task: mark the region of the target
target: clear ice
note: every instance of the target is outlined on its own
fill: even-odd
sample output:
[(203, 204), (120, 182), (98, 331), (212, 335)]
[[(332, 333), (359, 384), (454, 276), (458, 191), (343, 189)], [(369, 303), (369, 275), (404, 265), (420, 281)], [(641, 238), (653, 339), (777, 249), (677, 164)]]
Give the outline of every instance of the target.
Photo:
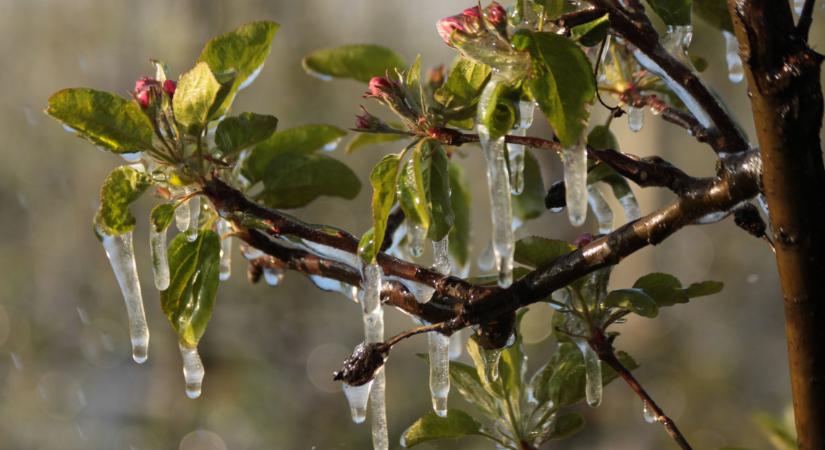
[(220, 264), (219, 278), (222, 282), (228, 280), (231, 276), (232, 239), (232, 237), (228, 235), (232, 230), (231, 225), (227, 220), (221, 218), (218, 221), (216, 226), (218, 235), (221, 237)]
[(739, 46), (736, 37), (731, 33), (727, 31), (723, 31), (723, 35), (725, 40), (726, 58), (728, 69), (728, 77), (731, 82), (738, 83), (744, 79), (744, 70), (742, 61), (739, 52)]
[(159, 290), (164, 290), (168, 288), (170, 281), (170, 275), (168, 262), (166, 240), (168, 230), (156, 231), (154, 225), (150, 225), (150, 246), (152, 263), (155, 287)]
[(587, 188), (588, 196), (588, 200), (591, 209), (598, 222), (598, 230), (599, 234), (608, 234), (612, 231), (613, 213), (610, 207), (597, 187), (593, 185), (588, 185)]
[(197, 347), (191, 348), (179, 343), (179, 347), (183, 362), (183, 371), (186, 387), (186, 395), (192, 399), (198, 398), (201, 394), (202, 383), (205, 373), (204, 367), (198, 352)]
[[(522, 144), (508, 144), (509, 171), (511, 188), (512, 194), (519, 195), (523, 192), (524, 184), (523, 172), (524, 170), (524, 155), (525, 149)], [(525, 136), (533, 121), (535, 105), (532, 101), (525, 101), (523, 100), (519, 102), (519, 115), (520, 119), (512, 134), (516, 136)]]
[(583, 225), (586, 219), (588, 199), (587, 190), (587, 158), (585, 142), (582, 136), (576, 144), (569, 148), (565, 148), (562, 153), (565, 186), (566, 204), (569, 220), (572, 225), (577, 227)]
[(602, 398), (603, 385), (602, 381), (601, 362), (597, 354), (591, 347), (585, 339), (574, 339), (574, 341), (582, 353), (584, 361), (586, 380), (585, 391), (587, 404), (592, 407), (596, 407), (600, 405)]

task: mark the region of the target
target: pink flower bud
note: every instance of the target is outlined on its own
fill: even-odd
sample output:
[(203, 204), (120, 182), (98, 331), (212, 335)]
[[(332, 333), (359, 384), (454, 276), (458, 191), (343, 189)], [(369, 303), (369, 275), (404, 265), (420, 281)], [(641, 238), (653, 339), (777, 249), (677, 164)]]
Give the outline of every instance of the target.
[(576, 239), (573, 243), (577, 248), (581, 248), (587, 245), (594, 240), (594, 237), (589, 233), (583, 233), (583, 234), (576, 238)]
[(496, 2), (492, 2), (485, 10), (487, 19), (492, 26), (500, 30), (506, 30), (507, 20), (507, 12), (500, 4)]
[(438, 21), (436, 26), (439, 34), (443, 41), (448, 45), (453, 47), (468, 39), (475, 37), (483, 29), (481, 12), (477, 6), (465, 9), (460, 14), (444, 18)]
[(176, 82), (168, 79), (164, 81), (163, 86), (162, 86), (164, 91), (168, 94), (170, 98), (173, 97), (176, 90)]
[(397, 95), (400, 88), (397, 83), (385, 77), (376, 76), (370, 80), (367, 92), (365, 92), (364, 97), (369, 97), (384, 98)]
[(454, 16), (445, 18), (438, 21), (436, 26), (438, 33), (442, 39), (448, 46), (453, 47), (453, 35), (459, 33), (463, 30), (463, 27), (460, 20)]
[(147, 108), (151, 101), (151, 88), (160, 86), (160, 83), (156, 79), (149, 77), (143, 77), (136, 81), (133, 94), (142, 108)]
[(150, 93), (149, 89), (136, 93), (136, 97), (139, 104), (144, 109), (148, 107), (150, 103)]
[(356, 128), (359, 129), (370, 130), (374, 130), (382, 128), (383, 124), (381, 120), (371, 114), (362, 106), (361, 108), (363, 112), (362, 114), (356, 116)]

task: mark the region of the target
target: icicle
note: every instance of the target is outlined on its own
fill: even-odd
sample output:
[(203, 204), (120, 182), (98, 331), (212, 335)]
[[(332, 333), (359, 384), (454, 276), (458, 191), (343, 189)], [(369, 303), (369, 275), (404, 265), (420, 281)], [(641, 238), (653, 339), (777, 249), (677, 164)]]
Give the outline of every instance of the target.
[(200, 358), (197, 348), (189, 348), (179, 342), (179, 347), (183, 361), (183, 370), (186, 386), (186, 395), (192, 399), (198, 398), (201, 394), (202, 381), (205, 374), (205, 370)]
[(120, 155), (126, 162), (130, 162), (132, 163), (140, 161), (143, 155), (142, 152), (133, 152), (131, 153), (120, 153)]
[(159, 290), (164, 290), (168, 288), (170, 281), (170, 277), (167, 254), (166, 237), (168, 230), (156, 231), (154, 225), (150, 225), (150, 246), (155, 287)]
[(250, 261), (264, 256), (264, 253), (258, 249), (254, 247), (248, 246), (243, 246), (241, 250), (243, 255), (245, 259), (250, 260)]
[(382, 367), (375, 375), (374, 382), (370, 393), (371, 427), (373, 446), (373, 450), (388, 450), (389, 446), (385, 399), (386, 383), (386, 377), (385, 372)]
[(219, 277), (221, 281), (225, 281), (229, 279), (231, 275), (231, 266), (232, 238), (233, 237), (226, 235), (232, 231), (230, 223), (224, 219), (219, 219), (217, 223), (217, 232), (221, 238), (220, 263), (220, 268)]
[(727, 31), (723, 31), (723, 35), (726, 43), (726, 59), (728, 67), (728, 77), (731, 82), (738, 83), (742, 81), (744, 77), (743, 63), (739, 54), (739, 47), (735, 36), (731, 33)]
[(476, 263), (479, 269), (486, 272), (492, 270), (495, 266), (496, 261), (495, 256), (493, 248), (492, 238), (488, 243), (484, 250), (478, 257)]
[(646, 401), (643, 404), (643, 414), (644, 420), (648, 423), (654, 423), (658, 420), (657, 415)]
[(351, 415), (353, 422), (359, 424), (364, 422), (366, 418), (367, 403), (368, 403), (370, 395), (369, 394), (374, 380), (370, 380), (369, 382), (359, 386), (354, 386), (344, 383), (343, 386), (343, 390), (348, 401), (351, 411)]
[(98, 230), (106, 253), (112, 267), (126, 304), (132, 348), (132, 358), (140, 364), (146, 361), (148, 353), (149, 332), (146, 321), (141, 291), (136, 266), (133, 247), (132, 232), (128, 232), (113, 236), (107, 235)]
[(486, 349), (483, 349), (484, 364), (485, 374), (488, 381), (492, 382), (497, 380), (499, 376), (499, 364), (501, 353), (501, 349), (494, 349), (490, 350)]
[(278, 269), (274, 268), (266, 267), (263, 271), (263, 275), (266, 283), (271, 286), (277, 286), (284, 278), (284, 271), (278, 267)]
[(428, 351), (430, 364), (429, 369), (429, 384), (432, 400), (433, 408), (436, 414), (442, 417), (446, 417), (447, 413), (447, 400), (450, 388), (449, 369), (449, 354), (450, 338), (438, 332), (432, 332), (428, 334), (428, 342), (429, 346)]
[(426, 230), (419, 225), (415, 224), (411, 224), (408, 229), (408, 235), (411, 255), (415, 257), (420, 257), (423, 253), (423, 242), (426, 236)]
[(629, 106), (627, 113), (627, 121), (629, 130), (633, 132), (640, 132), (644, 125), (644, 108)]
[(564, 149), (562, 155), (564, 171), (564, 175), (566, 202), (566, 206), (570, 222), (574, 226), (578, 227), (584, 224), (587, 212), (587, 164), (586, 147), (582, 136), (577, 143), (572, 147)]
[(464, 344), (462, 336), (462, 330), (458, 330), (450, 336), (450, 340), (448, 354), (450, 360), (456, 360), (461, 356), (463, 352), (463, 348)]
[(801, 15), (804, 5), (804, 0), (793, 0), (793, 10), (796, 15), (799, 16)]
[(623, 208), (625, 217), (628, 222), (637, 220), (641, 217), (641, 213), (640, 208), (635, 196), (632, 192), (628, 192), (627, 194), (618, 199), (620, 203)]
[[(180, 232), (184, 232), (189, 228), (190, 222), (190, 208), (188, 200), (182, 202), (175, 210), (175, 218), (176, 226)], [(180, 188), (175, 188), (169, 187), (175, 197), (187, 195), (189, 191), (186, 187)]]
[(589, 205), (592, 211), (597, 220), (599, 228), (598, 229), (599, 234), (609, 234), (612, 229), (613, 213), (609, 205), (606, 201), (597, 187), (593, 185), (588, 185), (587, 188)]
[(200, 213), (200, 196), (193, 196), (189, 201), (189, 209), (191, 213), (191, 216), (186, 233), (186, 237), (188, 241), (192, 242), (196, 240), (198, 236), (199, 223)]
[[(519, 195), (523, 192), (524, 184), (523, 172), (524, 168), (524, 146), (519, 144), (510, 144), (508, 147), (509, 165), (511, 190), (512, 194)], [(525, 136), (532, 123), (534, 114), (535, 104), (531, 101), (522, 101), (519, 102), (519, 112), (520, 120), (512, 134), (518, 136)]]
[(585, 389), (587, 404), (592, 407), (596, 407), (600, 405), (602, 398), (602, 394), (603, 386), (602, 381), (601, 362), (598, 356), (585, 339), (574, 339), (574, 341), (579, 348), (583, 355), (586, 377), (586, 384)]
[(757, 202), (764, 215), (768, 217), (770, 216), (770, 212), (768, 204), (766, 198), (763, 193), (762, 195), (761, 192), (757, 197)]
[(440, 241), (433, 241), (434, 269), (438, 272), (444, 275), (449, 275), (451, 272), (451, 265), (448, 252), (449, 243), (448, 241), (448, 237), (446, 237)]

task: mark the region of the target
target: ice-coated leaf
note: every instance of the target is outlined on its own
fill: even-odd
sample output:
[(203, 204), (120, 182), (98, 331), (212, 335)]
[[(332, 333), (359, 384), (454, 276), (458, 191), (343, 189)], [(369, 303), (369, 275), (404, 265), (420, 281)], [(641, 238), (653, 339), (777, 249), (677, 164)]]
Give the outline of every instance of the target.
[(238, 89), (253, 80), (269, 55), (272, 40), (279, 27), (277, 23), (269, 21), (257, 21), (243, 25), (236, 29), (216, 37), (207, 43), (198, 58), (198, 62), (206, 62), (214, 74), (230, 74), (226, 93), (222, 97), (220, 105), (216, 105), (210, 113), (210, 119), (218, 118), (224, 114), (231, 104)]
[(169, 287), (160, 293), (161, 308), (177, 333), (181, 344), (194, 349), (202, 336), (211, 317), (219, 279), (220, 239), (215, 232), (208, 230), (200, 230), (197, 239), (190, 242), (184, 234), (178, 234), (170, 243), (168, 255), (171, 278)]
[(128, 166), (122, 166), (115, 169), (107, 176), (100, 190), (100, 204), (94, 220), (98, 230), (110, 236), (119, 235), (133, 230), (136, 220), (129, 210), (129, 206), (142, 195), (149, 186), (151, 181), (150, 177), (146, 174)]
[(402, 436), (401, 441), (403, 447), (412, 447), (425, 442), (440, 439), (453, 439), (469, 435), (476, 435), (481, 434), (481, 424), (464, 411), (454, 408), (450, 408), (446, 417), (440, 417), (434, 413), (430, 412), (420, 418), (405, 431)]
[(570, 147), (576, 143), (586, 125), (589, 115), (589, 106), (595, 98), (595, 88), (592, 68), (589, 61), (578, 45), (566, 37), (550, 32), (537, 32), (521, 31), (517, 36), (516, 42), (519, 47), (530, 51), (533, 63), (533, 73), (527, 81), (527, 87), (551, 125), (563, 146)]
[(648, 0), (648, 3), (654, 11), (663, 21), (667, 25), (691, 25), (692, 0)]
[(47, 113), (75, 131), (78, 136), (88, 140), (94, 144), (117, 153), (129, 153), (152, 150), (153, 128), (151, 121), (137, 103), (107, 92), (84, 88), (63, 89), (49, 97)]
[(215, 135), (215, 143), (224, 155), (232, 155), (244, 149), (258, 144), (270, 137), (276, 130), (278, 122), (276, 117), (269, 115), (263, 115), (249, 112), (245, 112), (237, 116), (227, 117), (221, 121), (217, 128)]
[(539, 164), (535, 157), (530, 151), (524, 151), (524, 163), (523, 174), (524, 186), (521, 194), (512, 196), (513, 214), (523, 222), (534, 219), (538, 217), (545, 212), (546, 208), (544, 202), (544, 198), (547, 192), (545, 188)]
[(403, 167), (397, 183), (397, 194), (399, 204), (405, 215), (406, 223), (419, 226), (426, 231), (430, 224), (430, 213), (428, 201), (430, 178), (430, 144), (424, 144), (431, 140), (427, 139), (419, 142), (416, 146), (410, 158)]
[(270, 168), (272, 161), (284, 152), (307, 154), (312, 154), (320, 150), (325, 146), (333, 143), (342, 138), (347, 132), (335, 126), (323, 124), (309, 124), (288, 129), (271, 134), (268, 138), (254, 147), (245, 161), (242, 169), (244, 176), (254, 183), (266, 176), (266, 171)]
[(637, 288), (620, 289), (609, 292), (603, 301), (606, 306), (612, 307), (616, 307), (628, 310), (642, 316), (651, 318), (656, 316), (658, 312), (658, 307), (655, 300), (648, 295), (645, 291)]
[(466, 401), (480, 407), (488, 413), (492, 414), (496, 409), (496, 401), (484, 388), (475, 368), (459, 362), (451, 361), (449, 369), (451, 381), (458, 391)]
[(337, 47), (317, 50), (304, 57), (302, 63), (304, 68), (309, 74), (322, 78), (348, 78), (367, 83), (373, 76), (383, 76), (388, 73), (393, 74), (395, 69), (402, 70), (406, 65), (403, 59), (394, 51), (382, 46), (367, 44), (365, 45), (345, 45)]
[(152, 209), (150, 216), (150, 221), (151, 225), (156, 232), (160, 232), (167, 229), (175, 218), (175, 206), (171, 203), (164, 203), (156, 206)]
[[(494, 140), (508, 133), (514, 126), (517, 116), (517, 108), (518, 96), (516, 91), (504, 81), (498, 81), (495, 77), (490, 80), (484, 89), (484, 94), (480, 100), (477, 110), (477, 121), (486, 127), (489, 133), (489, 139)], [(490, 83), (495, 83), (491, 90)]]
[(215, 101), (221, 86), (206, 63), (200, 62), (194, 68), (180, 77), (172, 102), (176, 121), (191, 133), (195, 135), (201, 132), (208, 122), (210, 111)]
[(554, 262), (558, 258), (576, 249), (575, 246), (563, 241), (536, 236), (531, 236), (518, 240), (516, 243), (514, 258), (516, 262), (533, 268), (544, 267)]
[(452, 256), (459, 267), (464, 267), (469, 259), (470, 241), (470, 214), (471, 196), (468, 184), (464, 176), (462, 167), (458, 164), (451, 162), (449, 166), (450, 188), (451, 192), (450, 199), (454, 217), (454, 224), (449, 235), (449, 251)]
[(400, 156), (396, 154), (390, 154), (383, 157), (381, 161), (371, 170), (370, 181), (373, 191), (371, 204), (372, 210), (372, 221), (373, 225), (371, 237), (365, 233), (359, 245), (359, 256), (367, 263), (374, 262), (376, 256), (384, 239), (386, 224), (390, 211), (396, 199), (396, 181), (400, 160)]
[(444, 107), (446, 115), (451, 119), (464, 119), (475, 115), (475, 107), (484, 84), (488, 79), (492, 69), (488, 66), (464, 57), (459, 57), (454, 61), (444, 84), (435, 91), (434, 99)]
[(345, 153), (350, 154), (361, 148), (369, 146), (398, 141), (407, 137), (406, 135), (391, 133), (357, 133), (347, 144), (345, 148)]
[(439, 241), (445, 238), (451, 230), (455, 221), (455, 217), (451, 202), (449, 162), (446, 152), (440, 143), (435, 142), (429, 145), (430, 151), (429, 202), (431, 221), (428, 236), (432, 241)]
[(584, 419), (580, 413), (570, 412), (561, 415), (557, 417), (553, 426), (553, 431), (550, 433), (549, 438), (554, 440), (563, 439), (570, 437), (577, 433), (584, 427), (585, 423)]

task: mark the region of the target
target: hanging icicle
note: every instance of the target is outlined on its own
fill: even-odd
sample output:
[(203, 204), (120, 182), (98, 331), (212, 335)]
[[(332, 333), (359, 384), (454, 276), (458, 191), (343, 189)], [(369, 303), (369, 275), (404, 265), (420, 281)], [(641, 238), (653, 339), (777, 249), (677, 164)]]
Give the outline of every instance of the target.
[(596, 353), (585, 339), (574, 339), (574, 341), (579, 348), (583, 356), (585, 369), (586, 379), (585, 392), (588, 405), (592, 407), (596, 407), (600, 405), (602, 398), (603, 385), (602, 380), (601, 361)]
[(739, 46), (735, 35), (727, 31), (723, 31), (723, 35), (725, 40), (726, 58), (728, 69), (728, 77), (731, 82), (738, 83), (744, 79), (744, 70), (742, 61), (739, 52)]
[[(365, 344), (383, 342), (384, 336), (383, 309), (380, 298), (381, 290), (383, 283), (383, 270), (378, 264), (374, 263), (364, 267), (364, 294), (362, 298), (362, 304)], [(388, 437), (385, 400), (385, 372), (382, 367), (374, 379), (372, 391), (369, 395), (369, 402), (372, 412), (371, 421), (373, 444), (375, 449), (384, 450), (388, 448)]]
[(640, 107), (629, 106), (627, 110), (627, 121), (629, 130), (633, 132), (637, 132), (641, 131), (644, 125), (644, 108)]
[(167, 232), (165, 228), (161, 231), (157, 231), (152, 223), (150, 226), (150, 251), (151, 255), (155, 287), (159, 290), (164, 290), (168, 288), (170, 281), (170, 275), (168, 261), (166, 240)]
[[(525, 150), (524, 146), (519, 144), (508, 144), (509, 172), (511, 189), (512, 195), (519, 195), (523, 192), (524, 186), (524, 177), (523, 175), (525, 162), (525, 158), (524, 154)], [(512, 134), (516, 136), (525, 136), (533, 121), (535, 102), (523, 100), (519, 102), (519, 115), (520, 119)]]
[[(438, 332), (430, 332), (428, 336), (429, 376), (429, 384), (433, 407), (436, 414), (445, 418), (447, 414), (447, 400), (450, 389), (449, 366), (449, 358), (450, 338)], [(433, 242), (434, 264), (435, 270), (444, 275), (449, 275), (451, 271), (448, 253), (448, 237), (440, 241)]]
[(141, 290), (135, 261), (132, 236), (132, 231), (118, 235), (110, 236), (98, 229), (105, 251), (117, 280), (126, 305), (132, 348), (132, 358), (139, 363), (145, 362), (148, 356), (149, 331), (147, 326)]
[(220, 263), (219, 279), (222, 281), (228, 280), (231, 276), (231, 267), (232, 237), (228, 235), (232, 230), (231, 224), (226, 219), (220, 218), (216, 224), (217, 232), (221, 238)]
[[(188, 199), (180, 203), (175, 210), (175, 221), (177, 229), (181, 232), (185, 232), (188, 230), (190, 223), (190, 208)], [(185, 197), (189, 193), (189, 189), (186, 186), (178, 188), (170, 186), (170, 190), (173, 196), (177, 198)]]
[(201, 394), (202, 386), (202, 381), (205, 374), (205, 370), (198, 352), (197, 347), (190, 348), (180, 343), (179, 346), (183, 362), (183, 372), (186, 385), (186, 395), (192, 399), (198, 398)]
[(574, 146), (563, 150), (562, 155), (564, 172), (565, 192), (566, 207), (568, 212), (568, 216), (571, 224), (577, 227), (583, 225), (586, 219), (587, 209), (587, 162), (586, 147), (583, 135)]
[(627, 194), (619, 198), (619, 202), (623, 208), (624, 214), (627, 222), (638, 220), (641, 216), (641, 212), (640, 207), (636, 198), (634, 194), (630, 190)]
[(599, 234), (608, 234), (612, 231), (613, 213), (610, 207), (597, 187), (593, 185), (588, 185), (587, 188), (588, 196), (588, 200), (591, 209), (598, 222), (598, 230)]
[(198, 235), (199, 222), (200, 216), (200, 196), (193, 196), (189, 201), (189, 208), (191, 216), (186, 233), (186, 237), (188, 241), (193, 242), (197, 239)]

